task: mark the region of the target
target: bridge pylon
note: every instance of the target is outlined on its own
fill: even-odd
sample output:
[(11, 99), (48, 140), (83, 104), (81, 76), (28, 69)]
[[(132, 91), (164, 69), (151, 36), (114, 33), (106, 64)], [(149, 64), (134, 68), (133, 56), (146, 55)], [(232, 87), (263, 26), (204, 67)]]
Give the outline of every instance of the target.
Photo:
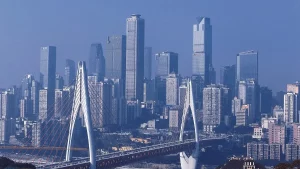
[(196, 169), (197, 165), (198, 158), (199, 152), (199, 145), (198, 128), (196, 114), (194, 105), (194, 101), (192, 85), (192, 81), (189, 79), (187, 83), (187, 88), (186, 93), (184, 106), (183, 111), (182, 121), (181, 125), (179, 141), (184, 141), (183, 137), (184, 133), (184, 130), (187, 116), (190, 110), (192, 114), (195, 131), (195, 143), (196, 141), (195, 147), (195, 151), (194, 149), (190, 157), (187, 156), (185, 152), (180, 152), (180, 158), (181, 168), (184, 169)]
[(91, 116), (90, 103), (90, 99), (88, 89), (88, 84), (87, 75), (86, 64), (83, 60), (78, 63), (77, 77), (76, 78), (74, 96), (72, 108), (72, 112), (70, 120), (70, 126), (69, 130), (67, 146), (66, 155), (66, 161), (71, 161), (72, 155), (71, 147), (72, 147), (73, 136), (74, 130), (75, 122), (80, 110), (83, 112), (83, 115), (86, 128), (88, 137), (89, 150), (90, 164), (90, 169), (96, 169), (96, 157), (94, 141), (93, 133)]

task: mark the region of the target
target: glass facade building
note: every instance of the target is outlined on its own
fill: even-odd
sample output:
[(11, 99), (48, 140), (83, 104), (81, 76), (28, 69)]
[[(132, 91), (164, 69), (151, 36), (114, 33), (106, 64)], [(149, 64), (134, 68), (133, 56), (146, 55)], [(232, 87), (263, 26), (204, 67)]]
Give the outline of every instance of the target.
[(171, 73), (179, 74), (178, 73), (178, 54), (173, 52), (161, 52), (163, 53), (158, 53), (155, 55), (156, 65), (156, 76), (166, 77)]
[(68, 59), (66, 60), (65, 71), (65, 79), (64, 79), (66, 87), (67, 86), (69, 86), (75, 83), (76, 73), (75, 62), (72, 60)]
[(258, 82), (258, 52), (256, 51), (245, 51), (247, 52), (242, 52), (237, 55), (236, 66), (236, 78), (237, 82), (240, 81), (244, 81), (248, 79), (253, 79)]
[(136, 15), (134, 14), (130, 16), (132, 17), (127, 18), (126, 33), (126, 69), (125, 92), (125, 96), (127, 100), (135, 100), (137, 99), (141, 101), (143, 98), (143, 90), (144, 68), (144, 47), (145, 25), (145, 20), (140, 17), (140, 15)]
[(152, 67), (152, 47), (145, 47), (144, 52), (144, 78), (148, 79), (149, 80), (151, 79)]
[(193, 25), (193, 48), (192, 67), (192, 71), (193, 75), (200, 75), (203, 79), (205, 84), (210, 84), (212, 80), (211, 80), (209, 75), (212, 74), (209, 72), (213, 70), (212, 65), (212, 27), (210, 23), (210, 18), (202, 17), (198, 17), (197, 19), (197, 23)]
[(105, 60), (103, 55), (103, 51), (101, 43), (93, 43), (90, 48), (89, 63), (88, 71), (90, 75), (97, 75), (97, 76), (100, 80), (104, 78), (105, 72)]
[(56, 68), (56, 47), (54, 46), (50, 46), (46, 47), (42, 47), (41, 49), (40, 64), (40, 82), (42, 87), (45, 88), (53, 90), (55, 89)]
[(111, 36), (108, 36), (107, 41), (105, 48), (105, 77), (109, 79), (125, 79), (126, 63), (126, 36), (124, 35), (115, 35)]

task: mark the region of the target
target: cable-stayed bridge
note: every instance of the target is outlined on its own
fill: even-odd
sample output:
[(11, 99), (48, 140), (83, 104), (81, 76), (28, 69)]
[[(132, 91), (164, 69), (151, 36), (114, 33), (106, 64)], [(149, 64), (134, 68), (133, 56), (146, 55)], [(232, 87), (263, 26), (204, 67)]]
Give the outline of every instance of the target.
[[(53, 111), (48, 111), (45, 116), (46, 122), (34, 124), (34, 128), (44, 128), (45, 133), (36, 140), (45, 142), (41, 144), (36, 143), (37, 150), (39, 155), (43, 147), (51, 147), (47, 144), (53, 144), (53, 147), (60, 147), (58, 148), (53, 148), (50, 153), (42, 153), (42, 156), (48, 156), (54, 152), (54, 156), (58, 156), (58, 150), (63, 151), (62, 146), (66, 146), (65, 160), (48, 164), (38, 166), (38, 168), (57, 168), (83, 169), (88, 168), (93, 169), (108, 168), (120, 166), (158, 156), (179, 153), (181, 166), (184, 169), (196, 169), (198, 157), (200, 150), (200, 141), (210, 140), (215, 138), (209, 138), (204, 140), (200, 140), (199, 137), (196, 114), (194, 106), (194, 99), (192, 89), (192, 83), (189, 79), (187, 83), (187, 87), (179, 136), (168, 141), (169, 142), (148, 146), (142, 147), (127, 151), (121, 152), (111, 153), (103, 155), (97, 155), (92, 122), (96, 120), (100, 123), (104, 123), (101, 119), (99, 122), (99, 117), (93, 117), (91, 107), (95, 107), (94, 102), (90, 99), (95, 93), (96, 95), (100, 92), (89, 86), (87, 72), (85, 62), (79, 62), (75, 84), (74, 93), (70, 92), (68, 97), (64, 100), (60, 100), (62, 104), (54, 106), (56, 110), (60, 110), (65, 113), (67, 109), (70, 109), (71, 114), (65, 116), (68, 123), (63, 120), (58, 123), (52, 120), (56, 115)], [(72, 158), (72, 151), (81, 149), (73, 147), (74, 138), (76, 134), (76, 125), (78, 122), (78, 117), (81, 117), (82, 122), (84, 125), (87, 132), (89, 157), (76, 159)], [(188, 115), (191, 111), (194, 129), (194, 139), (185, 139), (185, 135), (184, 130)], [(186, 151), (192, 152), (190, 156), (187, 156)], [(108, 105), (103, 104), (99, 106), (104, 107)], [(60, 158), (64, 155), (61, 152)], [(67, 140), (64, 136), (68, 136)]]

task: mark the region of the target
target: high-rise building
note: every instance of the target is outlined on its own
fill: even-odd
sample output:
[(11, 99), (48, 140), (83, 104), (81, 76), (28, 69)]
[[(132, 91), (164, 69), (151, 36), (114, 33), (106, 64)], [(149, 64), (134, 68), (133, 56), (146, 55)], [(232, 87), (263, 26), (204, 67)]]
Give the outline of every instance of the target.
[(212, 70), (212, 27), (210, 22), (210, 18), (202, 17), (198, 17), (197, 19), (197, 23), (193, 25), (193, 54), (192, 61), (193, 59), (192, 65), (193, 75), (200, 75), (204, 81), (205, 85), (213, 83), (212, 82), (210, 75)]
[(144, 52), (144, 78), (148, 79), (149, 81), (152, 77), (151, 78), (152, 72), (152, 47), (145, 47)]
[(43, 47), (41, 48), (40, 65), (40, 82), (42, 87), (45, 88), (49, 89), (54, 91), (55, 87), (56, 68), (56, 47), (54, 46), (49, 46), (47, 47)]
[(247, 105), (242, 105), (241, 109), (239, 111), (235, 112), (236, 126), (247, 126), (249, 123), (249, 112), (251, 112), (251, 108), (249, 104), (245, 104)]
[(98, 80), (103, 80), (103, 79), (105, 75), (105, 59), (103, 55), (103, 51), (101, 43), (93, 43), (92, 45), (91, 43), (89, 58), (89, 65), (88, 69), (89, 75), (96, 75), (98, 78)]
[(272, 101), (273, 99), (272, 94), (272, 90), (267, 87), (260, 87), (260, 99), (259, 97), (260, 103), (260, 113), (263, 114), (270, 114), (271, 116), (272, 112)]
[(159, 76), (166, 77), (171, 73), (179, 74), (178, 73), (178, 54), (173, 52), (163, 52), (155, 54), (156, 66), (156, 76)]
[(136, 100), (138, 101), (127, 101), (127, 105), (126, 109), (127, 117), (126, 116), (127, 121), (126, 124), (132, 124), (136, 118), (140, 117), (141, 113), (141, 105), (140, 101)]
[(285, 155), (285, 160), (288, 161), (293, 161), (298, 159), (298, 146), (295, 144), (286, 144)]
[(169, 127), (170, 129), (175, 131), (179, 131), (180, 127), (181, 127), (182, 113), (182, 107), (176, 106), (169, 108), (169, 116), (168, 114), (169, 120)]
[(31, 97), (31, 93), (32, 81), (34, 80), (34, 76), (30, 74), (26, 74), (21, 83), (21, 96), (20, 96), (21, 98), (25, 97), (29, 97), (29, 98)]
[(112, 86), (110, 83), (104, 82), (97, 82), (97, 77), (95, 76), (88, 76), (89, 90), (90, 99), (91, 105), (91, 110), (92, 124), (94, 128), (102, 128), (106, 125), (108, 124), (112, 124), (112, 122), (110, 118), (113, 118), (111, 113), (112, 111)]
[(6, 119), (13, 118), (15, 117), (16, 109), (15, 110), (17, 103), (16, 105), (15, 95), (7, 91), (0, 93), (0, 118), (4, 118)]
[(155, 88), (154, 84), (154, 80), (148, 79), (145, 78), (144, 81), (143, 96), (143, 102), (154, 100), (154, 98), (155, 94), (154, 93), (155, 91), (154, 86)]
[(274, 107), (273, 112), (273, 117), (275, 117), (278, 121), (278, 123), (284, 122), (284, 110), (280, 105), (279, 107), (278, 105)]
[(65, 69), (65, 79), (64, 77), (65, 85), (68, 86), (73, 85), (75, 83), (76, 75), (76, 71), (75, 62), (73, 60), (69, 59), (66, 60)]
[(20, 117), (22, 118), (26, 118), (33, 119), (33, 101), (30, 99), (32, 98), (24, 97), (24, 99), (21, 99), (20, 102), (19, 106), (20, 110)]
[(52, 113), (51, 109), (50, 108), (48, 97), (48, 93), (49, 93), (47, 89), (41, 89), (39, 92), (39, 114), (38, 119), (42, 121), (42, 122), (46, 121), (46, 120), (51, 118), (53, 114)]
[(68, 99), (69, 97), (68, 92), (61, 89), (56, 89), (55, 92), (55, 98), (54, 113), (54, 117), (59, 118), (60, 118), (69, 114), (71, 113), (66, 111), (68, 111), (68, 107), (69, 103), (66, 103), (72, 101)]
[(187, 85), (186, 84), (182, 84), (179, 88), (179, 97), (178, 95), (179, 99), (178, 98), (179, 102), (179, 105), (183, 107), (185, 103), (186, 92), (187, 90)]
[(298, 94), (299, 94), (300, 90), (300, 82), (296, 81), (295, 83), (291, 84), (287, 84), (287, 92)]
[(35, 119), (36, 120), (39, 114), (39, 97), (40, 83), (38, 81), (34, 80), (32, 82), (31, 93), (32, 107), (33, 115), (33, 119)]
[(237, 55), (236, 66), (236, 80), (237, 82), (241, 81), (245, 81), (247, 79), (253, 79), (258, 82), (258, 52), (256, 51), (245, 51), (247, 52), (242, 52)]
[(171, 73), (166, 79), (166, 105), (178, 105), (179, 98), (178, 100), (179, 93), (178, 92), (179, 88), (179, 84), (180, 80), (178, 75), (174, 73)]
[(63, 77), (58, 74), (56, 74), (55, 87), (55, 89), (63, 89), (64, 84), (64, 80)]
[(126, 71), (125, 92), (125, 96), (127, 100), (137, 100), (141, 101), (143, 98), (143, 90), (144, 68), (144, 51), (145, 29), (145, 20), (141, 18), (139, 14), (134, 14), (129, 18), (127, 18), (126, 33)]
[(275, 123), (270, 123), (269, 126), (269, 130), (268, 134), (269, 144), (279, 144), (284, 145), (285, 143), (285, 137), (286, 135), (285, 133), (286, 129), (285, 131), (285, 126), (279, 125), (273, 124)]
[(192, 80), (193, 88), (193, 92), (195, 108), (197, 110), (201, 110), (203, 107), (203, 90), (205, 86), (204, 81), (204, 79), (199, 75), (193, 75), (191, 79)]
[(104, 52), (105, 54), (105, 77), (109, 79), (120, 79), (125, 80), (126, 66), (126, 36), (124, 35), (111, 35), (113, 36), (108, 36), (107, 41)]
[(227, 108), (228, 104), (228, 91), (229, 89), (221, 85), (209, 85), (203, 89), (203, 130), (206, 132), (213, 132), (213, 129), (222, 123), (223, 123), (224, 117), (225, 114), (229, 113)]
[(230, 89), (230, 99), (233, 99), (235, 95), (235, 91), (236, 79), (235, 80), (236, 72), (236, 66), (234, 65), (230, 65), (232, 66), (227, 66), (221, 67), (220, 72), (220, 83), (224, 85), (228, 88)]
[(0, 118), (0, 144), (8, 144), (9, 142), (9, 140), (10, 136), (14, 134), (12, 131), (12, 128), (15, 129), (15, 126), (13, 126), (13, 119)]
[(292, 141), (293, 139), (293, 144), (300, 145), (300, 124), (296, 123), (293, 123), (292, 126), (293, 130), (292, 128), (293, 132), (293, 135), (292, 133), (293, 138)]
[(259, 91), (258, 89), (259, 87), (254, 79), (246, 79), (246, 81), (239, 81), (239, 87), (238, 98), (241, 99), (243, 104), (250, 104), (251, 109), (250, 107), (249, 118), (248, 116), (249, 123), (251, 123), (255, 122), (256, 118), (261, 116), (258, 114), (259, 110)]
[(290, 92), (284, 95), (284, 122), (287, 123), (291, 123), (298, 122), (298, 115), (297, 110), (298, 110), (297, 106), (298, 100), (298, 95), (294, 93), (290, 93)]
[(167, 104), (166, 103), (166, 78), (165, 78), (161, 76), (156, 76), (155, 79), (155, 99), (157, 100), (158, 104), (163, 105)]
[(238, 97), (234, 97), (234, 99), (232, 101), (232, 106), (231, 111), (232, 109), (232, 115), (235, 116), (236, 114), (236, 112), (240, 111), (243, 104), (242, 105), (242, 100), (237, 98)]

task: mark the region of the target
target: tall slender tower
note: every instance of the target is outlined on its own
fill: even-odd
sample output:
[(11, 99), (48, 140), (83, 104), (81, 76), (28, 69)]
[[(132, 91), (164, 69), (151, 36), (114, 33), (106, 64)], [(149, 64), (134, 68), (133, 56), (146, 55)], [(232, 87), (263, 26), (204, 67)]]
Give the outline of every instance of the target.
[(68, 59), (66, 60), (65, 71), (65, 85), (68, 86), (72, 85), (75, 82), (76, 74), (75, 62), (72, 60)]
[(193, 61), (192, 65), (193, 75), (198, 75), (202, 77), (205, 85), (209, 84), (214, 80), (209, 77), (209, 75), (213, 73), (211, 72), (214, 70), (212, 66), (212, 27), (210, 23), (210, 18), (202, 17), (198, 17), (197, 19), (197, 23), (193, 25), (193, 54), (192, 61)]
[(97, 76), (99, 80), (103, 80), (103, 79), (105, 75), (105, 60), (103, 55), (103, 51), (101, 43), (92, 43), (90, 49), (89, 62), (88, 73), (91, 75), (97, 75)]
[(134, 14), (130, 16), (132, 17), (127, 18), (126, 33), (126, 69), (125, 95), (126, 99), (129, 100), (133, 100), (137, 99), (141, 101), (143, 98), (143, 88), (144, 66), (144, 47), (145, 25), (145, 20), (141, 18), (139, 14)]

